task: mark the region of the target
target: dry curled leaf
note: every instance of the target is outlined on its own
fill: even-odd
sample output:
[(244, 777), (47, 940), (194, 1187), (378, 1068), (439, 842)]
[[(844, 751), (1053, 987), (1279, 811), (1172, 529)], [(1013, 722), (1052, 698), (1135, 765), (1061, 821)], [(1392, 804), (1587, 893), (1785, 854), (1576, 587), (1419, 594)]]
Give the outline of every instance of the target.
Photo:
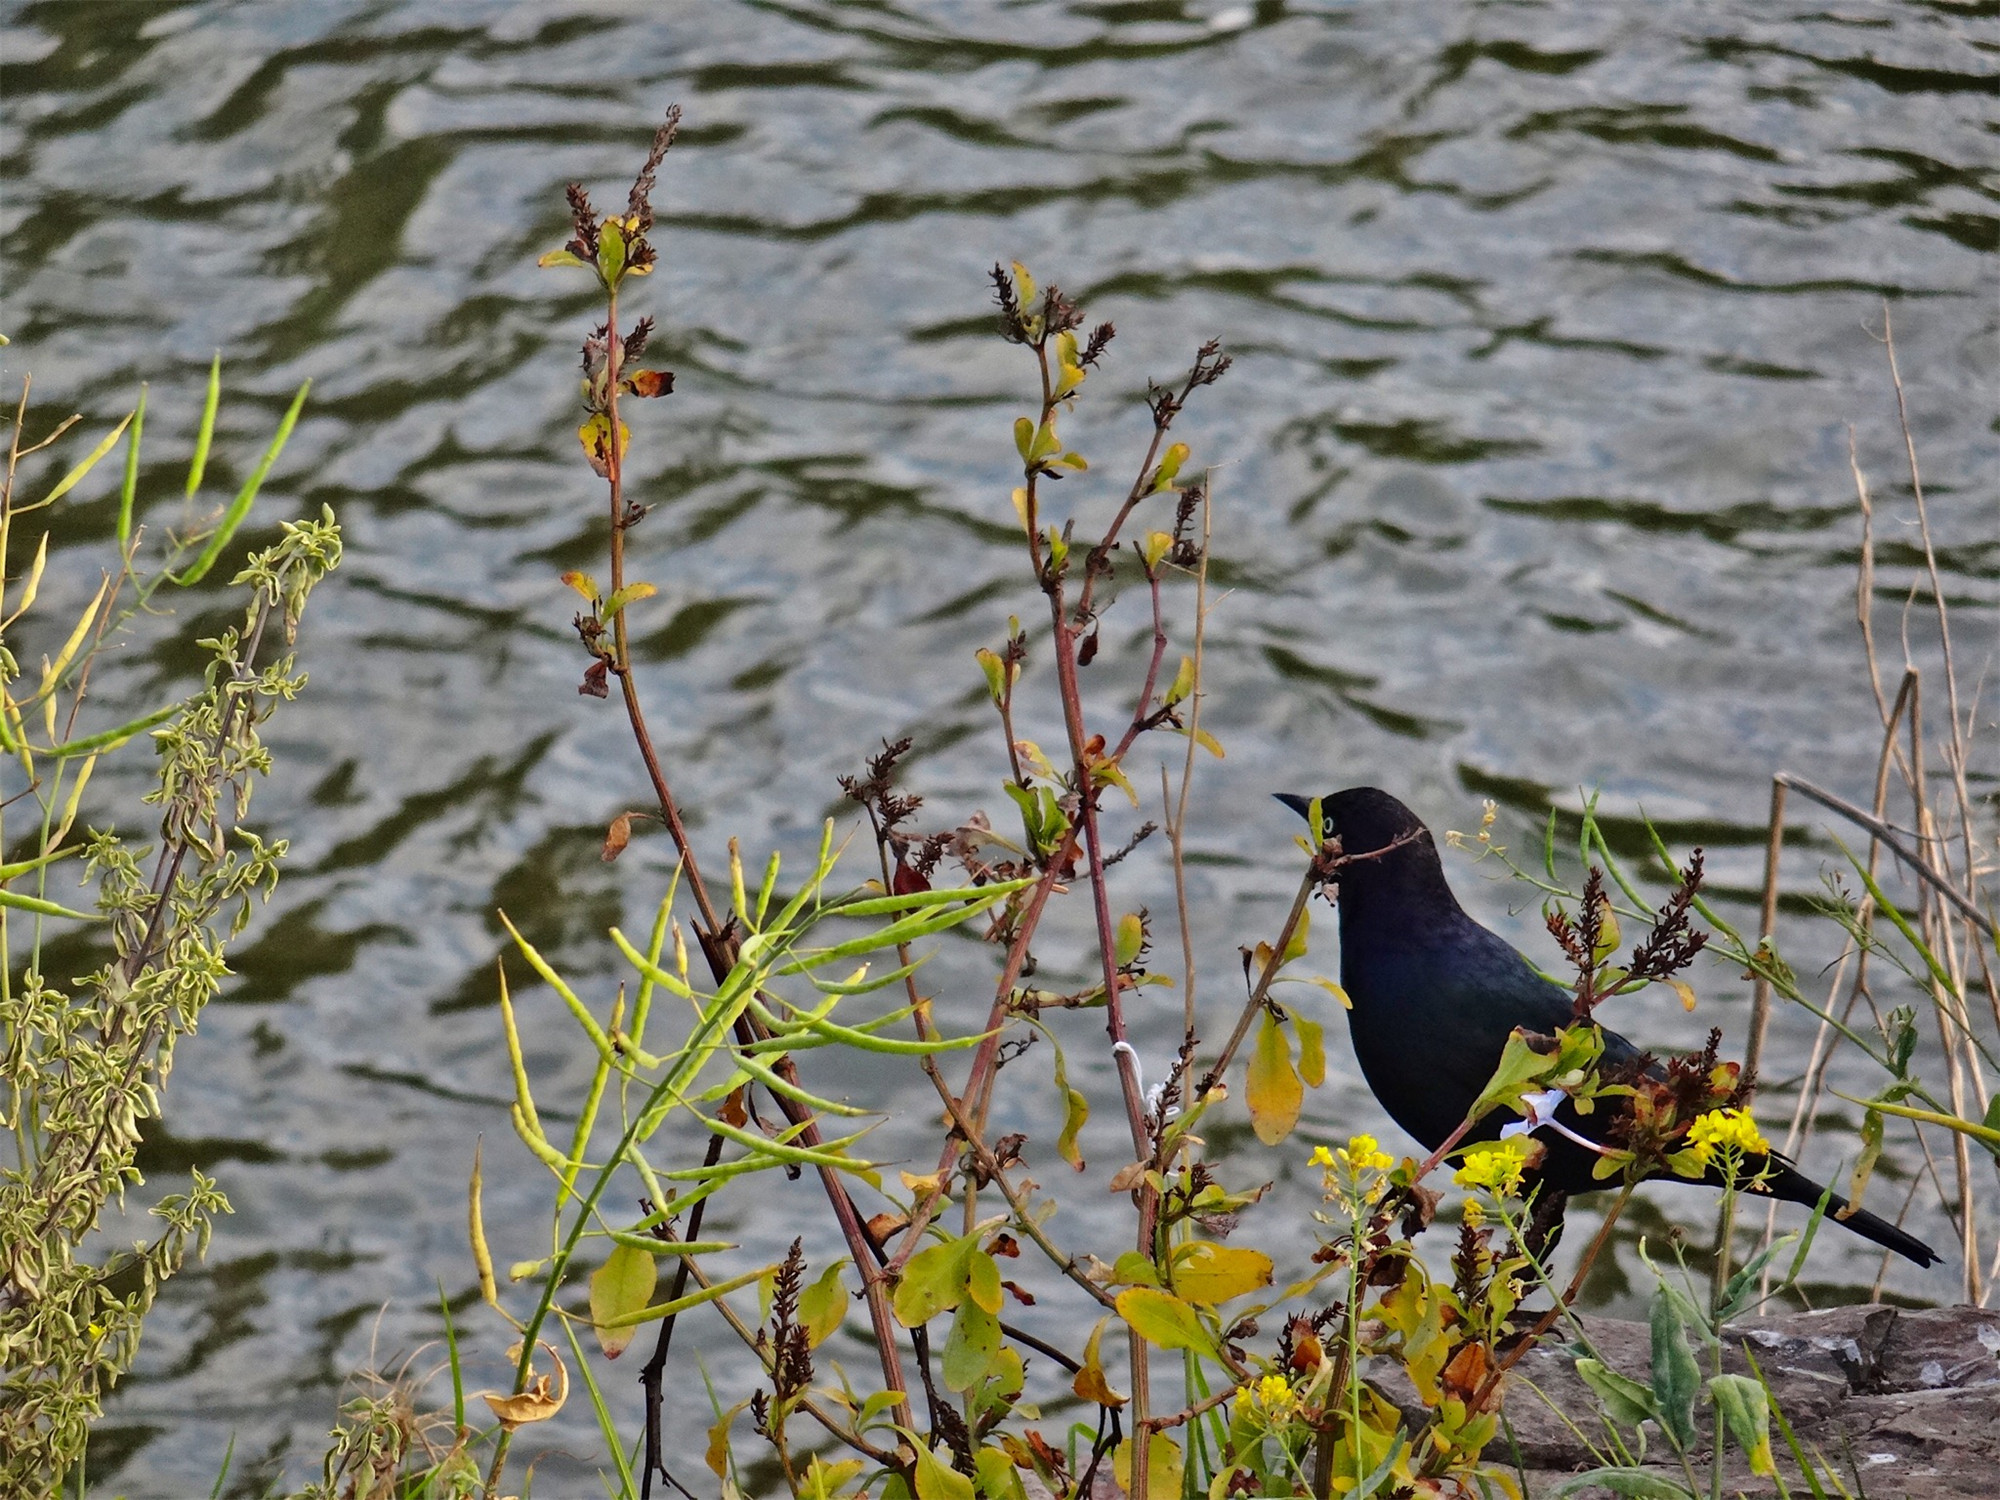
[[(538, 1346), (548, 1352), (555, 1366), (556, 1373), (553, 1388), (550, 1375), (530, 1372), (525, 1389), (517, 1393), (506, 1395), (490, 1392), (481, 1393), (504, 1429), (511, 1432), (524, 1425), (547, 1420), (559, 1412), (567, 1399), (569, 1378), (566, 1367), (554, 1347), (545, 1341), (538, 1341)], [(508, 1352), (508, 1359), (519, 1359), (521, 1346), (517, 1343)]]
[(1143, 1179), (1147, 1170), (1147, 1164), (1142, 1162), (1133, 1162), (1120, 1169), (1110, 1180), (1107, 1190), (1112, 1193), (1128, 1192), (1136, 1188)]
[(674, 376), (672, 372), (643, 369), (632, 372), (621, 383), (625, 389), (634, 395), (643, 398), (656, 398), (670, 393), (674, 387)]
[(878, 1249), (886, 1245), (889, 1238), (908, 1226), (908, 1215), (884, 1212), (871, 1217), (864, 1227), (870, 1239)]
[(614, 862), (628, 845), (631, 837), (632, 813), (623, 813), (609, 824), (603, 843), (601, 857), (604, 862)]

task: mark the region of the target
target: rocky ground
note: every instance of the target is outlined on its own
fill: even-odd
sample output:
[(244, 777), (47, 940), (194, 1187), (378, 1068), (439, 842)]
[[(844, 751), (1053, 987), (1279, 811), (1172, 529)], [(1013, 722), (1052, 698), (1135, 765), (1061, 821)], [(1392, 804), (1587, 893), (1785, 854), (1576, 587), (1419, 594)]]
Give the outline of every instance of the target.
[[(1996, 1500), (2000, 1495), (2000, 1312), (1967, 1307), (1912, 1311), (1877, 1305), (1861, 1305), (1744, 1321), (1731, 1327), (1724, 1367), (1747, 1375), (1746, 1348), (1753, 1354), (1802, 1448), (1823, 1457), (1856, 1500)], [(1596, 1463), (1577, 1433), (1600, 1437), (1595, 1403), (1561, 1344), (1553, 1339), (1523, 1360), (1504, 1400), (1532, 1500), (1553, 1494), (1567, 1477)], [(1645, 1324), (1586, 1317), (1590, 1336), (1608, 1365), (1642, 1382), (1649, 1380), (1650, 1340)], [(1732, 1446), (1725, 1468), (1725, 1495), (1774, 1496), (1772, 1482), (1753, 1478)], [(1776, 1428), (1773, 1447), (1793, 1495), (1811, 1495)], [(1662, 1477), (1681, 1478), (1675, 1463), (1658, 1469)], [(1492, 1455), (1511, 1457), (1503, 1437)], [(1707, 1483), (1706, 1452), (1697, 1473)]]

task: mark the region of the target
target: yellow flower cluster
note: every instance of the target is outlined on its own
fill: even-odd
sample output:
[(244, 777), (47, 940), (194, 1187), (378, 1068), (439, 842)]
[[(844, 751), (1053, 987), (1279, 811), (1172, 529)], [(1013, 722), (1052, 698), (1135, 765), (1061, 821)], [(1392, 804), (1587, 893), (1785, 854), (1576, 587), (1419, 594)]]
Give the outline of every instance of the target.
[(1476, 1189), (1487, 1189), (1504, 1196), (1513, 1194), (1520, 1188), (1526, 1157), (1512, 1141), (1474, 1147), (1467, 1153), (1462, 1164), (1454, 1174), (1454, 1180), (1459, 1186)]
[(1297, 1404), (1297, 1398), (1290, 1381), (1282, 1375), (1267, 1375), (1257, 1382), (1254, 1388), (1245, 1388), (1244, 1395), (1248, 1396), (1270, 1416), (1280, 1418), (1290, 1414)]
[(1723, 1108), (1698, 1117), (1688, 1132), (1688, 1146), (1702, 1155), (1704, 1161), (1711, 1160), (1719, 1153), (1748, 1154), (1767, 1153), (1770, 1145), (1747, 1112)]
[(1309, 1164), (1325, 1169), (1346, 1168), (1358, 1175), (1373, 1170), (1386, 1171), (1394, 1165), (1394, 1159), (1380, 1148), (1378, 1140), (1370, 1134), (1359, 1134), (1350, 1138), (1346, 1146), (1336, 1151), (1323, 1146), (1315, 1146)]

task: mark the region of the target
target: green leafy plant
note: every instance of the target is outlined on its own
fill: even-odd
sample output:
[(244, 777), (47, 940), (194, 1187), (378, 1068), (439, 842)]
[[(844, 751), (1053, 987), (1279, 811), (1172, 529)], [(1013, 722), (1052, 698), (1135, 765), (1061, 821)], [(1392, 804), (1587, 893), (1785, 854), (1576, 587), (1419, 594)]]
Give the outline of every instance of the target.
[[(170, 541), (163, 562), (141, 569), (142, 530), (133, 524), (145, 399), (38, 501), (16, 504), (22, 460), (59, 439), (77, 419), (24, 446), (28, 391), (24, 384), (0, 495), (0, 576), (5, 576), (22, 519), (61, 501), (125, 438), (127, 446), (117, 525), (118, 563), (31, 677), (13, 653), (32, 620), (49, 560), (46, 530), (0, 615), (0, 748), (9, 785), (0, 810), (19, 856), (0, 868), (0, 1102), (15, 1154), (0, 1181), (0, 1491), (48, 1494), (83, 1460), (89, 1424), (135, 1356), (144, 1319), (162, 1284), (207, 1245), (214, 1216), (229, 1209), (217, 1182), (196, 1169), (187, 1187), (152, 1202), (153, 1237), (125, 1248), (89, 1248), (113, 1199), (142, 1181), (133, 1163), (146, 1120), (157, 1118), (176, 1050), (226, 976), (225, 948), (274, 885), (286, 845), (243, 826), (254, 782), (271, 764), (258, 725), (305, 685), (291, 650), (309, 592), (340, 559), (340, 537), (331, 515), (283, 526), (280, 541), (253, 554), (231, 584), (249, 595), (242, 623), (202, 643), (210, 656), (202, 688), (187, 699), (101, 729), (88, 725), (91, 667), (165, 587), (188, 588), (206, 576), (246, 518), (298, 415), (303, 389), (237, 496), (215, 520)], [(159, 843), (132, 844), (113, 827), (81, 827), (85, 792), (99, 761), (144, 735), (159, 756), (154, 788), (143, 800), (157, 808)], [(102, 936), (100, 966), (73, 975), (53, 937), (79, 930)], [(186, 492), (199, 493), (219, 401), (219, 365), (214, 367)], [(77, 859), (94, 899), (54, 895)]]

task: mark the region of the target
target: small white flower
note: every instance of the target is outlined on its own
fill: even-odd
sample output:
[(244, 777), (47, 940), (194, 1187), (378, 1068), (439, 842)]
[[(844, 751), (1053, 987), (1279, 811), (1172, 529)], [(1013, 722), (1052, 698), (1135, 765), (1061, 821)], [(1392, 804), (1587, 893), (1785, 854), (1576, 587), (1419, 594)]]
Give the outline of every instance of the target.
[(1607, 1156), (1613, 1154), (1610, 1149), (1577, 1133), (1556, 1118), (1556, 1110), (1569, 1095), (1563, 1088), (1550, 1088), (1543, 1091), (1522, 1096), (1520, 1103), (1525, 1112), (1524, 1118), (1504, 1125), (1499, 1134), (1501, 1141), (1527, 1134), (1547, 1125), (1569, 1140), (1597, 1154)]
[(1500, 1132), (1500, 1139), (1510, 1139), (1527, 1133), (1545, 1124), (1553, 1124), (1556, 1109), (1568, 1096), (1562, 1088), (1551, 1088), (1544, 1091), (1522, 1096), (1520, 1103), (1525, 1112), (1525, 1118), (1505, 1125)]

